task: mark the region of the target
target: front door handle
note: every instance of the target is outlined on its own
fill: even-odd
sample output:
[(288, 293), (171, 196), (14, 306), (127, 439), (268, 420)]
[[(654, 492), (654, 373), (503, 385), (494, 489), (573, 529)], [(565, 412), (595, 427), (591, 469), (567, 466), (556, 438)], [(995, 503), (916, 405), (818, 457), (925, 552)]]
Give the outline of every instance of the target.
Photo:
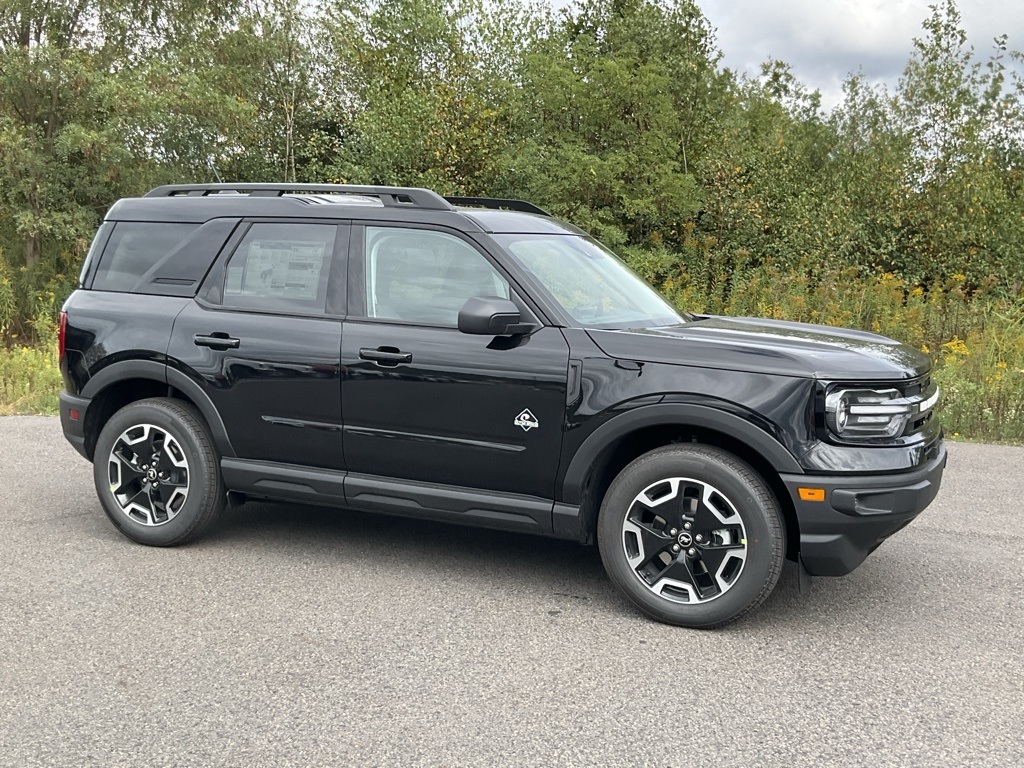
[(229, 337), (228, 334), (221, 332), (215, 332), (208, 335), (198, 334), (194, 335), (194, 344), (197, 346), (205, 346), (220, 351), (238, 348), (240, 345), (240, 339)]
[(368, 348), (361, 348), (359, 351), (359, 357), (364, 360), (372, 361), (379, 365), (386, 366), (395, 366), (401, 363), (410, 363), (412, 360), (412, 353), (404, 353), (394, 347), (380, 347), (376, 349)]

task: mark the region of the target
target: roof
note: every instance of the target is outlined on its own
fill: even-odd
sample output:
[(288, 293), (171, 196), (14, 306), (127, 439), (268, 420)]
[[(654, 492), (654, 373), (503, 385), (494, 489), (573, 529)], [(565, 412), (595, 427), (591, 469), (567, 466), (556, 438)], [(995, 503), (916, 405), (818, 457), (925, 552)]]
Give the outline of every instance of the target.
[(202, 223), (219, 218), (282, 218), (348, 220), (444, 225), (466, 232), (511, 233), (586, 234), (577, 228), (547, 215), (542, 209), (523, 201), (492, 198), (445, 198), (430, 190), (415, 188), (271, 183), (267, 184), (218, 184), (172, 185), (155, 188), (141, 198), (126, 198), (114, 203), (105, 218), (110, 221), (130, 221)]

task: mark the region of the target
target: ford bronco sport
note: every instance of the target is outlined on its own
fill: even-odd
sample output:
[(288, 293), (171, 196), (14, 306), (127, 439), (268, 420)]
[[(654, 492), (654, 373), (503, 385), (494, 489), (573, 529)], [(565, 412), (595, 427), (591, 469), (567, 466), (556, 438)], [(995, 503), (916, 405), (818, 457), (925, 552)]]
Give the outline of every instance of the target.
[(610, 579), (634, 605), (661, 621), (692, 627), (718, 626), (750, 612), (771, 593), (787, 556), (812, 575), (845, 575), (933, 501), (946, 460), (926, 355), (872, 333), (760, 319), (713, 317), (679, 312), (587, 234), (524, 201), (442, 197), (425, 189), (328, 185), (220, 184), (167, 186), (114, 204), (96, 235), (75, 290), (60, 315), (61, 423), (68, 441), (94, 465), (95, 486), (106, 515), (124, 535), (146, 545), (169, 546), (195, 539), (227, 502), (264, 498), (377, 511), (597, 543)]

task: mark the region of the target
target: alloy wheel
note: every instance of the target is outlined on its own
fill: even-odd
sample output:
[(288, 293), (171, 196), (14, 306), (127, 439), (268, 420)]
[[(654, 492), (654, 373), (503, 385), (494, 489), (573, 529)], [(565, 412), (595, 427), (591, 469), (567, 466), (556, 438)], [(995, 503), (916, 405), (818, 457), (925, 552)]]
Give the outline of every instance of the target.
[(108, 476), (111, 494), (121, 511), (134, 522), (148, 526), (160, 526), (172, 520), (186, 503), (189, 487), (189, 464), (180, 443), (165, 430), (151, 424), (139, 424), (126, 429), (115, 441), (108, 458)]
[(637, 579), (649, 590), (660, 597), (682, 603), (705, 603), (722, 596), (737, 582), (743, 570), (748, 550), (746, 529), (736, 507), (721, 491), (709, 484), (695, 479), (675, 477), (656, 481), (636, 495), (623, 520), (621, 542), (629, 565)]

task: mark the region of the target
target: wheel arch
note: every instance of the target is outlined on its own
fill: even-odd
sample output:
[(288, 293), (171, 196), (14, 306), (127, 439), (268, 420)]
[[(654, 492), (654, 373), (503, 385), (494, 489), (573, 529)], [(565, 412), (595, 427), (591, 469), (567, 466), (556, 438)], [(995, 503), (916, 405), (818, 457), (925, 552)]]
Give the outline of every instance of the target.
[(81, 392), (90, 401), (84, 420), (85, 451), (88, 459), (92, 460), (100, 431), (112, 415), (130, 403), (153, 397), (167, 397), (189, 403), (199, 411), (221, 455), (234, 457), (235, 455), (222, 420), (210, 398), (197, 383), (179, 371), (169, 368), (163, 363), (150, 360), (131, 360), (118, 362), (104, 368), (91, 378)]
[(776, 498), (782, 511), (786, 528), (787, 556), (794, 558), (799, 548), (799, 530), (795, 507), (780, 477), (780, 473), (803, 473), (794, 456), (771, 435), (740, 416), (705, 406), (685, 404), (658, 404), (643, 407), (616, 417), (599, 427), (583, 444), (571, 460), (561, 486), (563, 503), (579, 507), (580, 539), (592, 540), (601, 503), (613, 480), (626, 465), (645, 453), (666, 445), (691, 442), (716, 446), (736, 456), (751, 466), (766, 482)]

